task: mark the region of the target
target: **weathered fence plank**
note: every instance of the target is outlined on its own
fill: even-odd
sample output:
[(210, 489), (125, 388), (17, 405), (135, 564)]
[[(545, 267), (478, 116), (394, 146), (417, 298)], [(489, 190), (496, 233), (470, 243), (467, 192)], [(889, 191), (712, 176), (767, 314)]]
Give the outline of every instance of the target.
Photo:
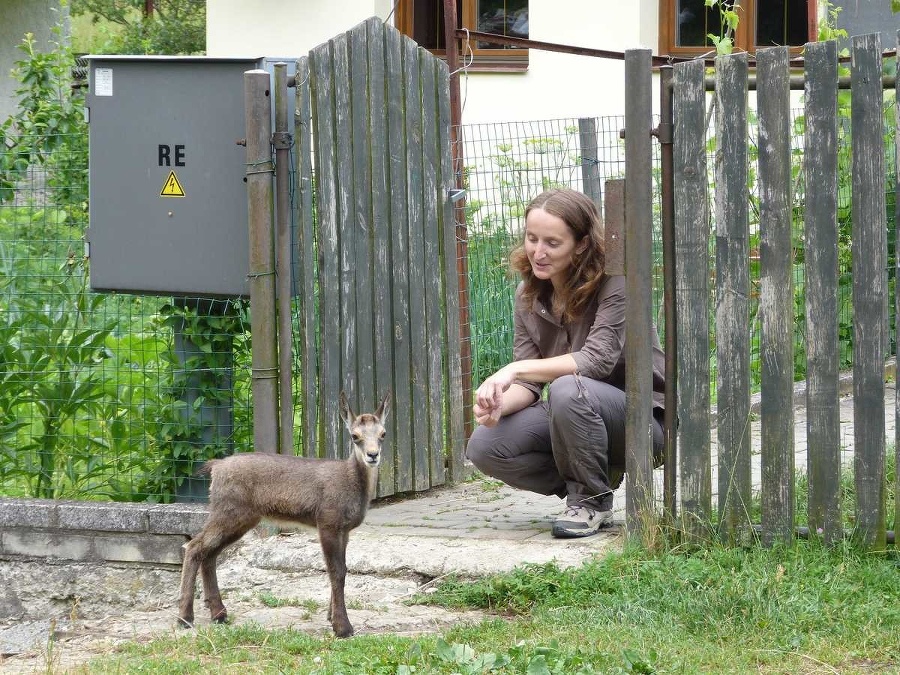
[(341, 271), (339, 257), (338, 197), (336, 188), (337, 164), (333, 64), (334, 40), (311, 50), (309, 55), (312, 110), (317, 150), (314, 154), (317, 183), (317, 211), (319, 235), (318, 283), (320, 291), (319, 322), (320, 344), (319, 384), (317, 406), (320, 444), (316, 451), (324, 457), (337, 457), (340, 437), (339, 416), (335, 405), (341, 389), (341, 358), (342, 334), (340, 294)]
[(604, 231), (606, 262), (606, 272), (611, 275), (626, 275), (625, 260), (625, 184), (624, 179), (609, 179), (604, 186), (604, 202), (603, 206), (604, 220)]
[(428, 403), (427, 376), (427, 356), (424, 278), (427, 274), (423, 240), (420, 233), (424, 214), (424, 206), (422, 202), (424, 165), (422, 152), (423, 136), (421, 98), (421, 81), (419, 47), (412, 40), (404, 40), (404, 70), (405, 124), (407, 143), (406, 171), (407, 195), (409, 203), (407, 231), (410, 238), (409, 253), (409, 284), (410, 314), (412, 327), (411, 342), (412, 409), (418, 413), (413, 416), (413, 489), (420, 490), (427, 487), (429, 478), (429, 462), (427, 454), (428, 428), (425, 413)]
[(876, 550), (885, 546), (885, 501), (884, 472), (885, 442), (884, 363), (887, 351), (886, 206), (884, 184), (885, 175), (881, 71), (881, 42), (879, 33), (852, 38), (851, 90), (852, 98), (851, 125), (853, 142), (852, 155), (853, 282), (854, 330), (854, 460), (857, 506), (855, 535), (862, 546)]
[(295, 72), (296, 92), (295, 141), (297, 152), (297, 238), (298, 266), (294, 273), (297, 285), (296, 303), (299, 318), (297, 339), (300, 364), (300, 387), (301, 422), (299, 431), (301, 455), (312, 456), (318, 445), (317, 422), (318, 379), (317, 364), (318, 345), (316, 340), (317, 326), (317, 283), (316, 272), (317, 250), (313, 216), (315, 195), (313, 191), (312, 168), (312, 127), (310, 93), (310, 69), (308, 56), (298, 59)]
[[(390, 247), (391, 241), (391, 206), (389, 190), (390, 158), (391, 148), (388, 142), (387, 91), (385, 48), (385, 32), (383, 23), (374, 18), (366, 21), (369, 70), (368, 127), (369, 149), (371, 156), (371, 196), (372, 204), (371, 223), (374, 273), (380, 281), (372, 284), (372, 305), (375, 366), (375, 388), (379, 398), (393, 389), (392, 352), (393, 334), (391, 322), (393, 263)], [(389, 450), (383, 453), (382, 465), (379, 475), (379, 494), (393, 494), (394, 472), (398, 454), (404, 448), (398, 444), (396, 432), (391, 435)], [(392, 427), (396, 429), (396, 410), (389, 418)]]
[(749, 264), (747, 179), (748, 175), (747, 100), (748, 65), (746, 53), (716, 58), (716, 136), (717, 140), (715, 174), (716, 267), (717, 288), (716, 301), (718, 441), (718, 496), (722, 537), (735, 541), (749, 528), (751, 486), (750, 455), (750, 401), (749, 366), (750, 358), (749, 313)]
[(709, 327), (710, 293), (709, 246), (710, 230), (708, 197), (705, 120), (706, 97), (704, 85), (705, 69), (703, 62), (698, 60), (674, 65), (674, 108), (676, 112), (674, 136), (675, 240), (675, 296), (677, 320), (678, 368), (678, 446), (681, 450), (679, 475), (681, 487), (680, 516), (682, 529), (688, 537), (702, 537), (706, 532), (711, 515), (710, 398), (710, 350)]
[[(895, 386), (895, 505), (894, 524), (895, 546), (897, 542), (897, 536), (900, 531), (900, 498), (898, 498), (896, 486), (900, 486), (900, 387)], [(900, 104), (900, 78), (895, 78), (895, 118), (894, 122), (895, 156), (895, 174), (896, 178), (895, 193), (895, 224), (900, 223)], [(900, 257), (896, 253), (900, 248), (900, 228), (895, 227), (896, 233), (895, 258), (895, 280), (900, 278)], [(900, 294), (895, 292), (895, 317), (900, 317)], [(897, 38), (898, 54), (900, 54), (900, 31), (897, 31)], [(897, 368), (896, 363), (897, 359), (895, 353), (895, 383)]]
[[(407, 168), (406, 164), (407, 142), (405, 119), (404, 81), (396, 75), (402, 72), (404, 39), (395, 30), (385, 33), (386, 51), (386, 70), (392, 74), (387, 80), (386, 106), (387, 110), (387, 145), (389, 149), (389, 181), (391, 247), (393, 327), (394, 352), (393, 359), (395, 401), (397, 409), (392, 417), (395, 430), (394, 442), (397, 446), (410, 449), (415, 446), (409, 417), (414, 409), (412, 399), (410, 308), (408, 290), (409, 286), (408, 219), (408, 201), (405, 189)], [(411, 451), (398, 453), (395, 477), (397, 491), (409, 491), (413, 489)]]
[(840, 411), (839, 407), (838, 258), (837, 198), (838, 191), (837, 134), (837, 44), (833, 41), (807, 44), (805, 48), (805, 107), (806, 127), (804, 140), (806, 329), (807, 333), (807, 473), (809, 485), (808, 520), (811, 532), (821, 531), (825, 542), (831, 544), (843, 538), (840, 505)]
[(349, 338), (355, 342), (355, 363), (349, 363), (345, 370), (356, 374), (351, 378), (355, 387), (354, 410), (374, 409), (380, 399), (380, 394), (375, 390), (374, 303), (374, 289), (389, 278), (384, 269), (376, 270), (373, 265), (372, 178), (369, 126), (369, 58), (367, 24), (363, 22), (349, 31), (350, 101), (348, 108), (350, 115), (351, 162), (346, 163), (351, 177), (351, 211), (348, 218), (344, 244), (349, 250), (348, 259), (352, 260), (352, 274), (354, 286), (356, 333)]
[[(419, 225), (424, 245), (424, 261), (440, 261), (440, 211), (447, 199), (447, 193), (439, 183), (440, 175), (441, 150), (438, 129), (437, 72), (440, 63), (427, 51), (421, 50), (420, 55), (423, 166), (423, 194), (424, 216)], [(425, 409), (428, 426), (426, 449), (429, 465), (429, 486), (444, 482), (445, 465), (443, 456), (442, 355), (443, 330), (441, 317), (442, 311), (442, 277), (433, 266), (423, 279), (425, 291), (426, 364), (427, 405)]]
[(625, 104), (626, 122), (626, 268), (626, 331), (625, 356), (629, 367), (626, 372), (626, 470), (628, 477), (626, 497), (626, 527), (629, 537), (638, 541), (646, 540), (653, 528), (652, 437), (652, 356), (651, 339), (653, 324), (651, 295), (652, 233), (652, 193), (651, 178), (652, 152), (650, 135), (652, 112), (650, 50), (636, 49), (625, 51), (625, 75), (627, 83)]
[[(347, 373), (353, 373), (357, 363), (357, 325), (360, 312), (357, 303), (355, 273), (357, 236), (354, 210), (356, 186), (354, 182), (352, 141), (354, 132), (350, 98), (351, 86), (334, 86), (334, 150), (336, 154), (337, 212), (339, 275), (339, 295), (334, 300), (334, 306), (339, 307), (340, 332), (334, 337), (340, 346), (340, 363), (338, 377), (340, 388), (346, 392), (349, 401), (356, 404), (358, 397), (358, 384), (355, 377), (346, 377)], [(331, 41), (333, 45), (332, 76), (337, 83), (352, 81), (349, 59), (349, 34), (344, 34)], [(336, 415), (333, 421), (339, 430), (339, 438), (343, 439), (345, 434), (344, 426)], [(340, 441), (339, 449), (342, 453), (345, 445)]]
[[(440, 156), (441, 187), (445, 196), (440, 225), (442, 268), (445, 292), (444, 333), (446, 344), (461, 345), (460, 304), (460, 281), (457, 266), (457, 222), (456, 205), (449, 197), (450, 191), (456, 188), (456, 179), (453, 168), (453, 152), (443, 152)], [(445, 355), (447, 372), (447, 381), (444, 388), (444, 415), (446, 422), (446, 448), (444, 454), (449, 463), (450, 479), (454, 482), (461, 481), (465, 476), (464, 457), (464, 447), (466, 439), (465, 425), (467, 404), (463, 397), (463, 371), (461, 354), (447, 351)], [(438, 137), (442, 148), (451, 148), (450, 89), (449, 68), (439, 66), (437, 79), (439, 116), (438, 121)], [(464, 219), (464, 212), (459, 216)]]
[(760, 226), (760, 282), (761, 424), (762, 526), (764, 543), (770, 545), (775, 542), (790, 543), (794, 537), (794, 494), (793, 371), (793, 314), (791, 174), (791, 126), (788, 51), (787, 47), (774, 47), (757, 50), (757, 65)]

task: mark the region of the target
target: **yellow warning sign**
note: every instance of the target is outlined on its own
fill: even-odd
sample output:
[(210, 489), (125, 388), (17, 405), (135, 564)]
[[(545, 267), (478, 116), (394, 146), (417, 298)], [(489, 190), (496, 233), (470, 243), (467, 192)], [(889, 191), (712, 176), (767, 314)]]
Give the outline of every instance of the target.
[(185, 197), (185, 193), (183, 188), (176, 176), (174, 171), (170, 171), (170, 172), (160, 193), (160, 196), (165, 197)]

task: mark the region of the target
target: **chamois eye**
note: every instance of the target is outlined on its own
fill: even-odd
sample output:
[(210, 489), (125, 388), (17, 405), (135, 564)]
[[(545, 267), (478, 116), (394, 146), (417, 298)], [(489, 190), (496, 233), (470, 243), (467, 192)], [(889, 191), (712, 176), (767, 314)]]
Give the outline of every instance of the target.
[(352, 436), (354, 443), (360, 443), (364, 440), (362, 434), (354, 432)]
[(387, 431), (382, 431), (379, 435), (379, 440), (383, 440), (385, 438), (386, 432)]

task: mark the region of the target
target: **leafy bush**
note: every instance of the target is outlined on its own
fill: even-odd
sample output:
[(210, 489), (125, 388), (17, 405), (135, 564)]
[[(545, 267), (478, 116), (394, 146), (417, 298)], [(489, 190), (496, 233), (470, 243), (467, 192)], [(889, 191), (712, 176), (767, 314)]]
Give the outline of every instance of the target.
[(206, 46), (206, 0), (154, 0), (151, 14), (144, 13), (147, 7), (145, 0), (73, 0), (71, 10), (74, 16), (90, 16), (93, 23), (105, 22), (118, 30), (107, 32), (105, 41), (96, 48), (96, 52), (111, 54), (158, 54), (181, 55), (204, 54)]

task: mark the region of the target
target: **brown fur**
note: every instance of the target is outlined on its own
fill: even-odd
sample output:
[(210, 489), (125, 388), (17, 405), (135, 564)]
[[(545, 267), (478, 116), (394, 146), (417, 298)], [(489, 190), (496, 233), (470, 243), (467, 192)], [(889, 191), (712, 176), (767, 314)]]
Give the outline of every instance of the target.
[(203, 529), (185, 547), (179, 605), (179, 624), (190, 628), (194, 622), (193, 604), (197, 573), (201, 574), (204, 596), (214, 622), (224, 622), (228, 619), (216, 578), (216, 558), (223, 549), (238, 540), (263, 519), (294, 522), (317, 528), (332, 589), (328, 616), (337, 637), (346, 637), (354, 633), (345, 608), (346, 548), (350, 531), (362, 523), (377, 486), (377, 474), (385, 431), (384, 423), (389, 407), (386, 395), (374, 414), (354, 415), (342, 391), (340, 401), (341, 416), (351, 434), (351, 452), (347, 460), (327, 460), (263, 453), (240, 454), (206, 463), (201, 471), (211, 474), (209, 515)]

